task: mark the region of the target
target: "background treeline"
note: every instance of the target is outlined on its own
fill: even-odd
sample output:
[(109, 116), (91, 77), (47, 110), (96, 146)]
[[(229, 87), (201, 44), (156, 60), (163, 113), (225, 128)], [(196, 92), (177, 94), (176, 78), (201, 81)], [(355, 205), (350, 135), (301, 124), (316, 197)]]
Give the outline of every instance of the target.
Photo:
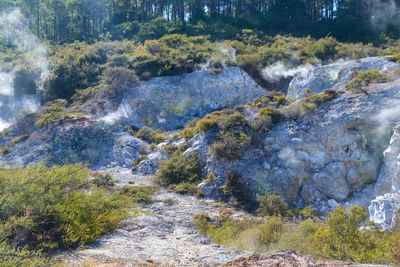
[(30, 30), (42, 38), (55, 43), (69, 42), (75, 40), (88, 41), (101, 38), (114, 39), (135, 38), (141, 41), (151, 38), (158, 38), (167, 33), (185, 33), (189, 35), (210, 34), (216, 39), (224, 39), (233, 37), (244, 28), (257, 30), (269, 35), (291, 33), (299, 36), (309, 34), (315, 37), (322, 37), (330, 34), (342, 41), (376, 41), (382, 32), (393, 38), (398, 38), (400, 32), (396, 24), (398, 12), (394, 12), (395, 6), (400, 4), (400, 0), (237, 0), (0, 0), (0, 9), (15, 6), (20, 7), (24, 15), (28, 19)]

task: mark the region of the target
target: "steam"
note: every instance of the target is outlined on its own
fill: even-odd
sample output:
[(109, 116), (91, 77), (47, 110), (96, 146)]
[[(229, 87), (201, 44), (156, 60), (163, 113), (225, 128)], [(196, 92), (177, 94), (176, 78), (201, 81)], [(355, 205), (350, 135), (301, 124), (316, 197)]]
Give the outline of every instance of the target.
[[(0, 95), (11, 96), (12, 96), (14, 91), (12, 81), (13, 78), (11, 74), (10, 73), (0, 72)], [(0, 103), (1, 105), (1, 101)]]
[(113, 124), (118, 121), (122, 118), (128, 118), (131, 116), (132, 112), (129, 107), (123, 104), (121, 104), (116, 111), (109, 113), (105, 116), (99, 119), (99, 120), (104, 122), (108, 124)]
[(378, 1), (377, 2), (375, 8), (374, 6), (374, 11), (371, 17), (371, 21), (374, 26), (380, 31), (385, 31), (386, 28), (391, 25), (392, 26), (399, 27), (400, 25), (400, 10), (395, 1), (393, 0), (389, 0), (388, 2)]
[(394, 123), (398, 123), (400, 122), (399, 118), (400, 110), (400, 100), (396, 99), (394, 99), (388, 108), (383, 109), (380, 113), (376, 115), (373, 119), (379, 123), (379, 127), (376, 129), (378, 137), (379, 136), (381, 136), (388, 132), (393, 125)]
[(282, 61), (278, 61), (268, 66), (261, 70), (261, 74), (264, 79), (270, 82), (277, 82), (282, 78), (286, 78), (295, 76), (299, 75), (304, 77), (305, 76), (306, 76), (308, 72), (314, 68), (315, 67), (310, 64), (306, 64), (301, 66), (296, 67), (292, 67), (287, 64), (283, 63)]
[(227, 67), (226, 61), (236, 62), (236, 51), (237, 50), (230, 46), (227, 46), (221, 45), (216, 47), (216, 48), (212, 54), (210, 59), (204, 64), (200, 65), (200, 69), (203, 70), (210, 70), (217, 65), (219, 65), (223, 67)]
[(3, 12), (0, 16), (0, 41), (8, 45), (14, 46), (23, 53), (23, 57), (12, 70), (0, 69), (0, 131), (12, 124), (15, 119), (21, 110), (32, 111), (36, 111), (39, 107), (38, 101), (39, 97), (36, 95), (26, 95), (19, 98), (14, 96), (14, 87), (13, 82), (15, 70), (22, 65), (27, 66), (34, 70), (38, 70), (40, 74), (37, 81), (39, 90), (42, 86), (43, 82), (49, 73), (48, 53), (46, 47), (42, 45), (37, 37), (28, 30), (28, 24), (19, 9), (15, 9), (8, 12)]
[(0, 17), (0, 38), (8, 44), (16, 46), (20, 51), (25, 53), (25, 58), (28, 63), (37, 68), (41, 71), (42, 80), (48, 75), (49, 71), (48, 57), (48, 53), (46, 47), (42, 45), (36, 36), (28, 30), (27, 23), (24, 18), (19, 9), (15, 9), (10, 12), (3, 12)]

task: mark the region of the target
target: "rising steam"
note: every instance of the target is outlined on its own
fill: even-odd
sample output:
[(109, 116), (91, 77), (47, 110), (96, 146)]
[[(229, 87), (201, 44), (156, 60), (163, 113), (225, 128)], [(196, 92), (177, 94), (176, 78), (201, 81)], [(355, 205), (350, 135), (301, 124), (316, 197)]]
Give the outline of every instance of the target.
[(306, 64), (301, 66), (295, 67), (291, 67), (290, 65), (286, 64), (281, 61), (278, 61), (268, 66), (263, 69), (262, 68), (261, 74), (264, 79), (270, 82), (278, 82), (281, 78), (285, 78), (292, 77), (299, 75), (302, 76), (306, 76), (307, 73), (315, 67), (310, 64)]
[(374, 9), (374, 11), (371, 17), (371, 21), (372, 23), (376, 28), (378, 30), (383, 32), (384, 31), (390, 26), (395, 27), (395, 28), (400, 27), (400, 8), (399, 8), (394, 0), (389, 0), (388, 2), (380, 1), (379, 1), (375, 4), (377, 5)]
[(46, 47), (42, 45), (37, 37), (28, 30), (28, 24), (21, 13), (19, 9), (15, 9), (10, 12), (3, 12), (0, 16), (0, 41), (10, 46), (13, 46), (23, 53), (23, 58), (19, 60), (17, 66), (11, 70), (0, 69), (0, 131), (10, 125), (15, 119), (21, 110), (35, 111), (39, 108), (38, 99), (38, 95), (24, 95), (18, 97), (14, 96), (14, 87), (13, 83), (14, 77), (14, 72), (22, 65), (28, 66), (33, 69), (38, 70), (39, 76), (37, 83), (38, 88), (41, 88), (44, 80), (49, 73), (48, 53)]

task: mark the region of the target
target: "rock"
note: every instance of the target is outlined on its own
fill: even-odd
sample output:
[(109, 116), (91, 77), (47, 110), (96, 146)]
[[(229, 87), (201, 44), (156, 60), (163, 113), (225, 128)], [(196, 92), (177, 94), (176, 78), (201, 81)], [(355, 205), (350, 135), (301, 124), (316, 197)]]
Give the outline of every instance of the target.
[(244, 104), (251, 100), (264, 95), (268, 92), (260, 86), (245, 72), (237, 67), (225, 67), (221, 73), (217, 74), (210, 71), (200, 71), (174, 76), (166, 76), (153, 78), (148, 81), (141, 81), (138, 86), (132, 88), (126, 91), (118, 108), (110, 106), (108, 112), (110, 113), (103, 118), (105, 120), (123, 120), (127, 123), (135, 126), (139, 128), (143, 126), (142, 119), (151, 119), (153, 127), (168, 130), (175, 129), (184, 125), (189, 120), (195, 117), (201, 117), (214, 110), (233, 107), (237, 105)]
[[(369, 94), (346, 93), (339, 95), (333, 100), (321, 106), (317, 112), (296, 120), (287, 120), (276, 125), (266, 133), (261, 134), (257, 143), (246, 147), (243, 157), (239, 160), (230, 161), (223, 159), (217, 159), (208, 153), (208, 147), (214, 142), (216, 133), (212, 131), (195, 136), (189, 143), (189, 150), (197, 153), (204, 164), (206, 174), (213, 172), (217, 178), (214, 189), (224, 184), (226, 172), (230, 171), (242, 175), (242, 185), (252, 192), (267, 192), (277, 194), (296, 206), (312, 205), (317, 208), (328, 206), (328, 200), (335, 201), (340, 205), (344, 205), (356, 197), (360, 199), (357, 203), (368, 203), (378, 195), (369, 189), (379, 179), (378, 183), (384, 183), (389, 179), (391, 186), (382, 191), (388, 193), (396, 180), (397, 167), (392, 167), (384, 174), (382, 170), (382, 156), (397, 118), (394, 114), (398, 114), (396, 107), (400, 106), (400, 80), (384, 84), (375, 84), (371, 86)], [(302, 80), (311, 82), (324, 76), (318, 74), (321, 68), (328, 72), (332, 68), (340, 67), (339, 80), (329, 86), (342, 90), (348, 76), (356, 69), (366, 69), (370, 67), (381, 67), (382, 71), (389, 72), (399, 65), (381, 58), (367, 58), (359, 61), (353, 61), (315, 68)], [(398, 160), (397, 135), (393, 134), (390, 151), (385, 152), (385, 159), (391, 162)], [(215, 197), (215, 190), (202, 184), (202, 187), (209, 197)], [(326, 88), (317, 85), (314, 92), (319, 92)], [(298, 83), (294, 78), (292, 85)]]
[[(82, 119), (75, 119), (60, 121), (50, 127), (33, 132), (28, 139), (12, 147), (12, 152), (6, 155), (0, 156), (0, 162), (6, 163), (10, 165), (26, 166), (43, 162), (47, 165), (62, 165), (68, 163), (81, 163), (88, 164), (88, 168), (97, 169), (106, 166), (121, 166), (126, 165), (130, 166), (132, 161), (137, 159), (148, 150), (149, 145), (143, 141), (128, 134), (122, 129), (118, 129), (107, 130), (98, 125), (96, 121)], [(12, 133), (19, 124), (17, 124), (10, 129)]]
[(370, 221), (371, 221), (381, 226), (385, 230), (389, 229), (393, 225), (395, 217), (395, 213), (400, 207), (400, 195), (396, 193), (389, 193), (378, 197), (373, 200), (368, 208), (370, 216)]
[(374, 57), (372, 58), (366, 58), (344, 62), (335, 63), (314, 68), (308, 72), (306, 76), (298, 75), (291, 81), (288, 88), (287, 97), (291, 99), (295, 99), (303, 97), (307, 88), (310, 89), (312, 94), (321, 92), (326, 89), (341, 89), (350, 81), (352, 76), (355, 71), (360, 70), (364, 71), (370, 68), (380, 68), (382, 72), (388, 73), (395, 68), (399, 68), (400, 64), (395, 63), (387, 60), (383, 57)]
[(331, 162), (323, 169), (319, 172), (314, 174), (313, 179), (319, 190), (321, 192), (326, 196), (333, 199), (337, 201), (342, 201), (346, 199), (350, 193), (349, 188), (345, 179), (345, 167), (344, 163), (340, 162)]

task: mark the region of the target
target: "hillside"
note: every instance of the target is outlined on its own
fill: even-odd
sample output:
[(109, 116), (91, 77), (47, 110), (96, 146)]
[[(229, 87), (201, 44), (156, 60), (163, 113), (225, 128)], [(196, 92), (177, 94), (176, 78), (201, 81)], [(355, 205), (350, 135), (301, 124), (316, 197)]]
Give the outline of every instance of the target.
[[(388, 21), (377, 23), (381, 13), (397, 8), (396, 1), (377, 3), (353, 1), (269, 1), (258, 6), (253, 2), (246, 3), (255, 19), (248, 18), (239, 0), (226, 3), (205, 3), (173, 2), (171, 6), (155, 1), (152, 9), (130, 1), (59, 1), (46, 2), (0, 1), (0, 77), (0, 256), (0, 266), (51, 266), (60, 263), (70, 266), (269, 266), (363, 266), (369, 264), (398, 265), (400, 261), (399, 202), (400, 197), (399, 160), (400, 39), (394, 13), (388, 13)], [(344, 21), (360, 23), (348, 34), (342, 33)], [(285, 16), (288, 20), (286, 26), (277, 25)], [(299, 22), (310, 21), (310, 26), (300, 27)], [(46, 16), (54, 19), (51, 26)]]

